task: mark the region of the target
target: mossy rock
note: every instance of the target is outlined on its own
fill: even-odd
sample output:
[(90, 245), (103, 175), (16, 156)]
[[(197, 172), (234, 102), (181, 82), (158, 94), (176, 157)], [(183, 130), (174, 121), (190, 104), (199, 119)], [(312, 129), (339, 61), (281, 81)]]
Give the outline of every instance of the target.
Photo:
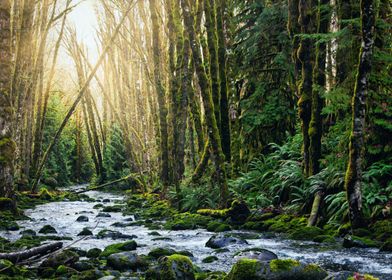
[(148, 254), (148, 256), (153, 258), (157, 259), (163, 256), (169, 256), (177, 253), (176, 252), (176, 251), (170, 248), (153, 248)]
[(195, 274), (196, 280), (224, 280), (226, 273), (221, 271), (214, 271), (212, 272), (199, 272)]
[(60, 252), (50, 256), (50, 257), (42, 262), (41, 267), (46, 267), (57, 268), (61, 265), (71, 265), (78, 261), (80, 259), (79, 258), (78, 254), (70, 250), (65, 250)]
[(76, 235), (78, 236), (91, 236), (93, 235), (92, 231), (88, 228), (84, 227), (86, 228), (82, 228), (84, 229)]
[(234, 200), (231, 204), (230, 208), (218, 210), (212, 209), (200, 209), (197, 211), (197, 215), (198, 214), (206, 216), (210, 216), (210, 217), (223, 219), (230, 218), (231, 222), (236, 223), (244, 223), (250, 215), (250, 211), (248, 207), (245, 202), (238, 200)]
[(335, 238), (333, 236), (327, 235), (319, 235), (313, 238), (314, 243), (315, 242), (322, 243), (331, 243), (335, 242)]
[(111, 255), (112, 254), (127, 251), (131, 251), (136, 250), (137, 246), (137, 243), (133, 240), (122, 243), (112, 244), (106, 247), (102, 253), (101, 252), (100, 257), (107, 257)]
[(14, 207), (14, 205), (12, 199), (4, 197), (0, 197), (0, 211), (12, 210)]
[(159, 260), (158, 266), (151, 269), (146, 273), (146, 280), (195, 280), (195, 274), (193, 265), (191, 261), (188, 257), (179, 254), (175, 254), (170, 256), (161, 258)]
[(101, 249), (97, 248), (91, 248), (93, 249), (89, 249), (86, 254), (86, 257), (89, 258), (97, 258), (101, 255), (102, 251)]
[(296, 240), (312, 240), (316, 237), (322, 235), (323, 235), (323, 230), (317, 227), (311, 226), (307, 227), (302, 227), (298, 228), (292, 232), (289, 236), (289, 238)]
[(108, 256), (107, 260), (107, 264), (108, 266), (120, 271), (134, 270), (141, 269), (145, 269), (148, 265), (146, 261), (135, 253), (136, 252), (131, 252), (127, 251), (125, 252), (115, 253)]
[(93, 209), (97, 209), (102, 208), (105, 206), (101, 203), (97, 203), (99, 204), (95, 204), (93, 207)]
[(166, 223), (165, 228), (171, 230), (181, 230), (201, 228), (205, 228), (211, 220), (211, 218), (197, 214), (192, 214), (188, 212), (184, 212), (186, 213), (182, 213), (174, 215), (171, 220)]
[(379, 243), (373, 240), (366, 238), (355, 236), (349, 236), (349, 235), (345, 237), (343, 241), (343, 247), (348, 248), (356, 247), (360, 248), (364, 248), (379, 247)]
[(149, 232), (148, 235), (153, 236), (161, 236), (161, 234), (160, 233), (156, 231), (151, 231), (153, 232)]
[(210, 263), (214, 262), (218, 260), (218, 257), (214, 256), (209, 256), (205, 258), (201, 261), (204, 263)]
[(227, 224), (215, 221), (210, 221), (207, 226), (207, 230), (213, 232), (219, 232), (230, 231), (231, 229), (231, 227)]
[(13, 275), (16, 271), (16, 269), (14, 265), (11, 261), (3, 259), (0, 259), (0, 277), (1, 279), (1, 274), (8, 275)]
[(56, 270), (55, 274), (58, 276), (66, 276), (68, 277), (75, 274), (78, 274), (78, 271), (74, 269), (64, 265), (60, 265)]
[(359, 279), (364, 280), (379, 280), (379, 278), (377, 278), (371, 275), (367, 274), (362, 275), (356, 274), (357, 275), (348, 278), (347, 280), (355, 280)]
[(57, 232), (55, 228), (53, 226), (49, 225), (46, 225), (42, 227), (39, 231), (39, 233), (46, 234), (56, 234)]
[(265, 222), (259, 221), (249, 221), (242, 225), (243, 230), (244, 229), (250, 230), (263, 231), (267, 230), (269, 226), (264, 223)]
[(121, 205), (113, 205), (111, 206), (106, 206), (102, 208), (102, 212), (107, 212), (105, 213), (112, 212), (121, 212), (123, 208), (123, 206)]
[(381, 241), (385, 241), (390, 238), (392, 237), (392, 221), (390, 220), (380, 220), (382, 221), (378, 221), (371, 226), (371, 230), (374, 234), (373, 235), (377, 240)]
[(268, 280), (272, 279), (277, 280), (323, 280), (328, 274), (318, 266), (313, 264), (307, 265), (301, 265), (298, 261), (289, 259), (283, 260), (276, 259), (269, 262), (261, 262), (257, 260), (245, 259), (240, 259), (232, 268), (230, 272), (224, 280)]
[(43, 188), (39, 191), (38, 195), (39, 199), (45, 200), (49, 201), (52, 200), (54, 195), (47, 190), (49, 189)]

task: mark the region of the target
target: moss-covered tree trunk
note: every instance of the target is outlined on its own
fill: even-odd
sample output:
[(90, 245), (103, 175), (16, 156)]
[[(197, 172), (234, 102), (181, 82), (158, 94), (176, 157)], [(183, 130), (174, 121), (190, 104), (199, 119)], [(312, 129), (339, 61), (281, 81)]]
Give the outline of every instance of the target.
[[(322, 127), (322, 120), (321, 113), (324, 101), (322, 97), (326, 84), (325, 66), (326, 64), (326, 42), (321, 42), (316, 44), (316, 52), (315, 63), (313, 71), (312, 107), (311, 118), (309, 132), (310, 141), (309, 152), (309, 175), (316, 175), (320, 170), (321, 149)], [(327, 7), (329, 0), (319, 0), (317, 12), (317, 34), (324, 34), (328, 32), (329, 20), (328, 18), (329, 14)], [(324, 191), (321, 188), (315, 195), (311, 212), (308, 223), (309, 227), (316, 224), (321, 204)]]
[(199, 40), (196, 35), (190, 8), (188, 1), (185, 0), (181, 0), (181, 4), (183, 13), (185, 29), (189, 36), (190, 44), (192, 52), (192, 55), (201, 91), (205, 113), (205, 117), (211, 148), (212, 157), (215, 164), (217, 179), (220, 190), (221, 205), (224, 207), (227, 201), (228, 193), (226, 173), (224, 165), (224, 156), (221, 144), (221, 139), (214, 112), (214, 106), (210, 82), (206, 74), (202, 59)]
[[(299, 96), (298, 104), (299, 116), (301, 124), (303, 139), (303, 168), (305, 176), (309, 176), (310, 172), (310, 158), (309, 151), (310, 143), (309, 130), (311, 118), (312, 92), (312, 51), (313, 53), (312, 40), (308, 37), (302, 37), (300, 43), (297, 53), (299, 61), (301, 62), (301, 79), (298, 90)], [(299, 0), (299, 21), (302, 34), (311, 34), (313, 30), (312, 26), (313, 0)]]
[(227, 78), (226, 47), (224, 26), (225, 22), (225, 0), (216, 0), (216, 4), (217, 8), (216, 10), (218, 42), (218, 58), (219, 70), (220, 92), (220, 115), (221, 119), (220, 124), (222, 147), (226, 162), (231, 162), (231, 135), (230, 131), (229, 108), (229, 104), (228, 89)]
[(168, 138), (167, 115), (167, 111), (165, 97), (165, 91), (162, 78), (161, 71), (161, 62), (160, 55), (161, 57), (160, 46), (160, 30), (159, 26), (156, 0), (150, 0), (149, 4), (150, 8), (152, 28), (152, 37), (154, 73), (154, 78), (155, 88), (157, 96), (158, 104), (160, 130), (160, 148), (161, 170), (160, 170), (162, 182), (167, 185), (169, 181), (169, 161)]
[(352, 228), (356, 228), (364, 226), (362, 207), (361, 185), (362, 181), (362, 164), (364, 144), (364, 138), (366, 106), (366, 98), (370, 72), (371, 68), (372, 51), (374, 40), (375, 8), (374, 1), (370, 0), (361, 0), (361, 24), (362, 36), (360, 53), (355, 85), (352, 101), (352, 129), (350, 137), (349, 152), (349, 160), (345, 180), (345, 188), (347, 193), (347, 197), (349, 205), (349, 215)]
[(6, 0), (0, 0), (0, 197), (11, 197), (13, 192), (14, 167), (15, 151), (16, 146), (14, 141), (12, 138), (13, 111), (10, 92), (11, 66), (11, 61), (12, 57), (11, 50), (11, 19), (10, 12), (11, 10), (10, 1)]

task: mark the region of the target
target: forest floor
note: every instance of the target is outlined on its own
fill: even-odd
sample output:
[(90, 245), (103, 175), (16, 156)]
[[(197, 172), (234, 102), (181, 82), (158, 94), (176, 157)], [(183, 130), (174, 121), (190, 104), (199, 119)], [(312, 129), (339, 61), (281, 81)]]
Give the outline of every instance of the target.
[[(269, 212), (255, 212), (244, 219), (237, 215), (231, 215), (229, 210), (206, 210), (195, 213), (180, 213), (155, 195), (127, 195), (95, 191), (91, 191), (83, 195), (54, 195), (47, 192), (41, 193), (40, 199), (23, 198), (21, 205), (27, 208), (20, 220), (14, 220), (4, 211), (0, 212), (2, 216), (0, 235), (0, 252), (8, 252), (34, 247), (44, 242), (52, 242), (61, 240), (64, 244), (63, 250), (42, 261), (29, 263), (29, 267), (0, 260), (0, 279), (101, 279), (166, 279), (200, 279), (219, 279), (232, 280), (249, 279), (249, 266), (255, 271), (269, 265), (268, 274), (254, 279), (269, 279), (276, 276), (280, 279), (290, 279), (302, 275), (300, 279), (324, 279), (328, 274), (338, 279), (347, 279), (357, 273), (369, 273), (382, 279), (391, 279), (392, 271), (392, 253), (378, 249), (382, 244), (370, 238), (373, 233), (363, 231), (360, 237), (341, 238), (348, 232), (348, 228), (344, 226), (338, 229), (328, 228), (305, 227), (307, 218)], [(392, 234), (385, 230), (391, 227), (391, 221), (380, 221), (378, 227), (383, 234)], [(377, 234), (377, 228), (371, 228), (372, 232)], [(250, 258), (253, 262), (244, 262)]]

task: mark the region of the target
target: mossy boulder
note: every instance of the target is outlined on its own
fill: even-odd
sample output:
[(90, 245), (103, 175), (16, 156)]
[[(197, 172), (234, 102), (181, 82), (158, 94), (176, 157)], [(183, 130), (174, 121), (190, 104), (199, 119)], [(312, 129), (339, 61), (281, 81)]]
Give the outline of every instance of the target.
[(214, 256), (207, 256), (209, 257), (205, 257), (202, 261), (204, 263), (210, 263), (214, 262), (218, 260), (218, 257)]
[(170, 248), (153, 248), (148, 254), (148, 256), (153, 258), (157, 259), (163, 256), (169, 256), (177, 253), (176, 252), (176, 251)]
[(323, 280), (328, 274), (318, 266), (313, 264), (307, 265), (302, 265), (297, 261), (289, 259), (283, 260), (275, 259), (268, 263), (250, 259), (240, 259), (232, 268), (229, 274), (226, 276), (225, 280), (300, 280)]
[(143, 259), (135, 253), (133, 252), (122, 252), (118, 253), (110, 254), (107, 259), (107, 265), (112, 268), (120, 271), (133, 270), (145, 268), (147, 264), (144, 259)]
[(300, 227), (293, 231), (289, 236), (289, 238), (296, 240), (312, 240), (316, 237), (320, 235), (323, 235), (323, 230), (317, 227), (311, 226), (307, 227)]
[(70, 267), (63, 265), (59, 265), (55, 272), (56, 276), (67, 276), (67, 277), (71, 276), (75, 274), (78, 274), (78, 271)]
[(214, 221), (210, 221), (207, 226), (207, 230), (213, 232), (219, 232), (230, 231), (231, 229), (231, 228), (228, 224), (220, 222)]
[(37, 234), (34, 230), (28, 229), (26, 230), (24, 230), (19, 233), (23, 236), (36, 236)]
[(260, 248), (250, 248), (238, 252), (234, 255), (236, 259), (253, 259), (261, 261), (270, 261), (278, 258), (276, 254), (268, 250)]
[(90, 219), (86, 216), (82, 215), (80, 216), (75, 220), (78, 222), (88, 222), (89, 220)]
[(379, 247), (379, 243), (373, 240), (366, 238), (356, 236), (352, 235), (346, 235), (343, 241), (343, 247), (348, 248), (356, 247), (361, 248)]
[(211, 218), (197, 214), (192, 214), (188, 212), (184, 212), (186, 213), (182, 213), (174, 215), (171, 220), (166, 223), (165, 228), (171, 230), (181, 230), (201, 228), (205, 228), (211, 220)]
[(121, 212), (123, 208), (123, 206), (121, 205), (114, 205), (110, 206), (106, 206), (102, 208), (102, 212)]
[(89, 258), (97, 258), (101, 255), (102, 251), (101, 249), (97, 248), (91, 248), (93, 249), (89, 249), (86, 254), (86, 257)]
[(106, 229), (102, 230), (95, 236), (100, 239), (109, 238), (116, 240), (117, 239), (132, 239), (137, 237), (138, 236), (124, 234), (118, 231), (108, 230), (109, 229)]
[(176, 254), (166, 257), (160, 258), (157, 266), (148, 270), (146, 276), (145, 280), (195, 280), (195, 274), (192, 262), (188, 257), (181, 255)]
[(79, 260), (79, 255), (76, 253), (70, 250), (64, 250), (60, 252), (50, 256), (50, 257), (42, 262), (41, 267), (49, 267), (57, 269), (60, 265), (63, 265), (70, 266)]
[(91, 236), (93, 235), (92, 231), (88, 228), (83, 228), (83, 230), (76, 235), (79, 236)]
[(111, 255), (112, 254), (127, 251), (132, 251), (136, 250), (137, 246), (137, 243), (133, 240), (128, 241), (123, 243), (112, 244), (106, 247), (104, 250), (100, 255), (100, 257), (107, 257)]
[(239, 223), (241, 224), (245, 222), (249, 216), (250, 215), (250, 211), (248, 207), (245, 202), (238, 200), (234, 200), (231, 204), (230, 208), (218, 210), (212, 209), (200, 209), (196, 212), (201, 215), (210, 216), (210, 217), (223, 219), (230, 218), (231, 223)]
[(39, 233), (44, 234), (56, 234), (57, 232), (55, 228), (53, 226), (49, 225), (46, 225), (42, 227), (39, 231)]
[(12, 199), (4, 197), (0, 197), (0, 211), (12, 210), (14, 207), (14, 205)]

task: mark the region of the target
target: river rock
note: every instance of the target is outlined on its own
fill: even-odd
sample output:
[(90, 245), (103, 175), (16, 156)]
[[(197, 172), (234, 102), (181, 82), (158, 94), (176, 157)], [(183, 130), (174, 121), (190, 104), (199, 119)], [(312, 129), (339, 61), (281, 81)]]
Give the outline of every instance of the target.
[(350, 235), (346, 235), (344, 238), (343, 243), (343, 247), (348, 248), (356, 247), (361, 248), (377, 247), (377, 243), (375, 241), (368, 239)]
[(28, 229), (23, 231), (22, 231), (19, 233), (23, 236), (30, 236), (32, 237), (37, 235), (37, 234), (34, 230)]
[(89, 250), (88, 249), (86, 256), (89, 258), (98, 258), (102, 252), (102, 250), (98, 248), (93, 248)]
[(130, 240), (122, 243), (112, 244), (106, 247), (102, 253), (99, 255), (102, 257), (107, 257), (112, 254), (127, 251), (132, 251), (136, 250), (137, 246), (137, 244), (134, 240)]
[(47, 259), (42, 262), (41, 267), (49, 267), (56, 268), (61, 265), (72, 265), (79, 260), (79, 258), (78, 254), (70, 250), (65, 250), (53, 255), (52, 255)]
[(110, 199), (103, 199), (102, 202), (107, 203), (111, 202), (110, 201)]
[(109, 218), (112, 216), (108, 213), (101, 212), (99, 213), (98, 213), (96, 217), (102, 217)]
[(269, 279), (278, 280), (297, 280), (302, 279), (321, 280), (325, 279), (328, 275), (324, 270), (317, 265), (313, 264), (304, 265), (292, 259), (280, 260), (276, 259), (269, 262), (264, 262), (253, 259), (241, 259), (235, 263), (225, 280), (265, 280)]
[(91, 230), (87, 228), (84, 228), (81, 232), (76, 235), (79, 236), (92, 236), (93, 234)]
[(88, 222), (89, 220), (90, 219), (86, 216), (82, 215), (80, 216), (75, 220), (78, 222)]
[(57, 232), (55, 228), (50, 225), (46, 225), (42, 227), (39, 231), (39, 233), (46, 234), (56, 234)]
[(215, 249), (222, 248), (228, 246), (232, 244), (247, 244), (249, 243), (245, 240), (241, 239), (237, 237), (230, 236), (230, 235), (219, 234), (217, 235), (213, 235), (207, 242), (205, 246), (208, 247)]
[(136, 253), (132, 252), (121, 252), (119, 253), (111, 254), (107, 259), (107, 264), (108, 266), (121, 271), (132, 269), (133, 270), (140, 268), (145, 267), (145, 263)]
[(174, 254), (177, 252), (173, 249), (169, 248), (153, 248), (148, 254), (148, 256), (153, 258), (157, 259), (163, 256), (169, 256)]
[(248, 207), (244, 201), (234, 200), (231, 205), (231, 206), (228, 211), (228, 215), (230, 218), (232, 223), (236, 223), (241, 224), (245, 222), (251, 213)]
[(193, 265), (191, 261), (188, 257), (181, 255), (175, 254), (170, 256), (161, 258), (159, 260), (158, 265), (150, 269), (146, 274), (146, 280), (195, 280), (195, 277)]
[(268, 250), (259, 248), (252, 248), (250, 249), (244, 250), (239, 252), (235, 254), (235, 258), (238, 259), (245, 259), (243, 258), (249, 259), (253, 259), (265, 262), (269, 262), (270, 261), (278, 258), (276, 254)]
[(97, 238), (101, 239), (106, 238), (110, 238), (115, 240), (116, 239), (130, 239), (137, 238), (137, 236), (135, 235), (130, 235), (124, 234), (120, 232), (116, 231), (108, 230), (104, 229), (106, 230), (102, 230), (97, 234)]
[(81, 260), (83, 261), (78, 261), (73, 264), (72, 267), (74, 269), (80, 272), (89, 270), (94, 269), (94, 264), (87, 260)]

